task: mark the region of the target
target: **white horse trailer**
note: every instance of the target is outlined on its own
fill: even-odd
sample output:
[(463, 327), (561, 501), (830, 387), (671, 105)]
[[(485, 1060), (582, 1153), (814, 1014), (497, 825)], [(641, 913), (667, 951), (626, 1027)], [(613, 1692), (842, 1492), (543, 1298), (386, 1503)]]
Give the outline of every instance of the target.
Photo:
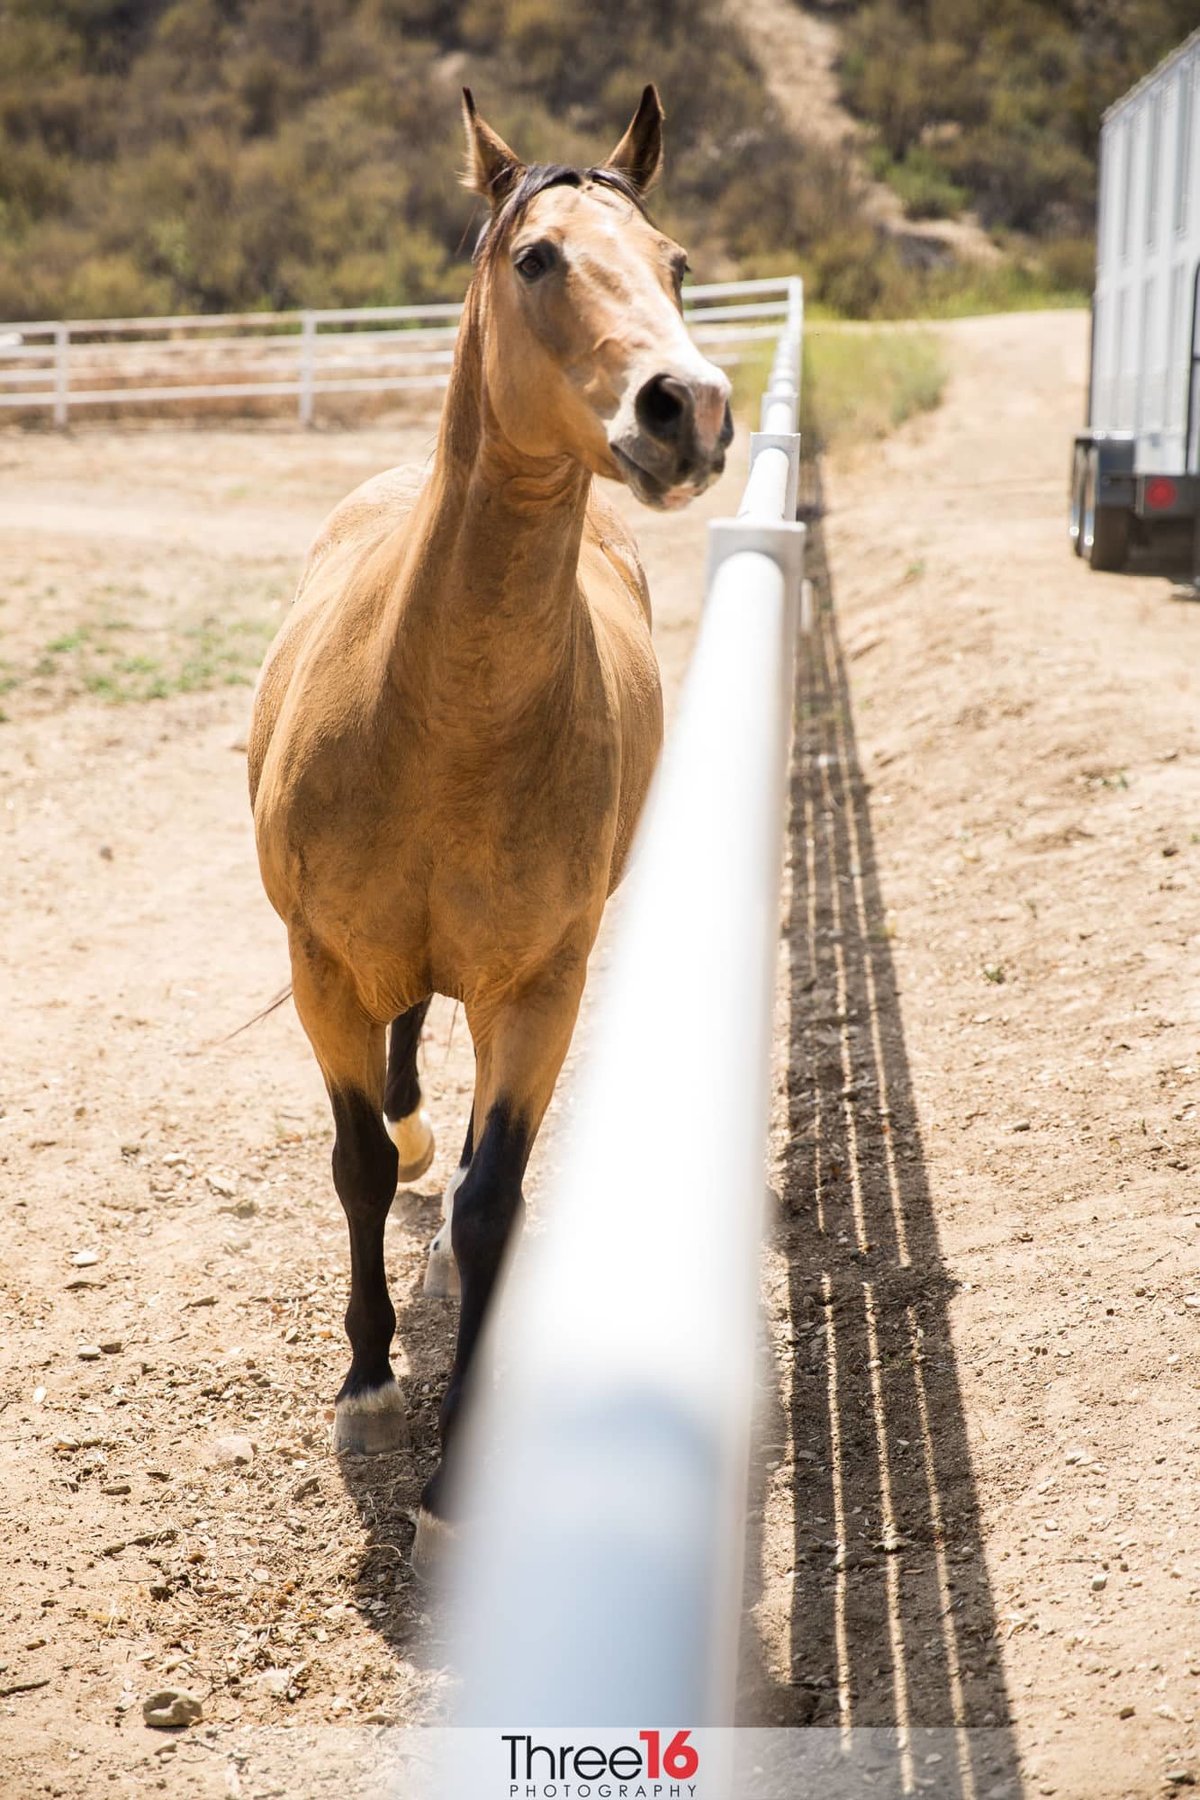
[(1200, 29), (1104, 114), (1100, 139), (1096, 282), (1093, 302), (1087, 428), (1075, 437), (1071, 485), (1070, 534), (1074, 547), (1096, 570), (1122, 568), (1132, 544), (1152, 542), (1161, 523), (1200, 520)]

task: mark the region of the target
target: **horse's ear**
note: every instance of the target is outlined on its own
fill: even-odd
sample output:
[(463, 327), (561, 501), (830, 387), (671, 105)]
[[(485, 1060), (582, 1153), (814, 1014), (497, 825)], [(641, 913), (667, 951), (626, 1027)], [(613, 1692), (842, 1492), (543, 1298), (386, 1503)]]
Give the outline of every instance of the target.
[(664, 113), (656, 87), (650, 83), (644, 89), (635, 115), (624, 135), (608, 159), (606, 166), (614, 169), (626, 177), (640, 194), (645, 194), (657, 178), (662, 164)]
[(470, 88), (463, 88), (463, 115), (467, 141), (468, 167), (464, 177), (464, 186), (488, 200), (493, 209), (501, 205), (518, 182), (525, 169), (519, 159), (504, 141), (479, 115)]

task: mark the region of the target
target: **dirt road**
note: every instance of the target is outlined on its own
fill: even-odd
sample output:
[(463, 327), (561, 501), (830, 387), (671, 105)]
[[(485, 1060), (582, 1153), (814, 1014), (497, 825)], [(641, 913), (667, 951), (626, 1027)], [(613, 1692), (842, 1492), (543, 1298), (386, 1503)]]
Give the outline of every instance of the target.
[[(1048, 314), (947, 326), (952, 377), (942, 412), (827, 472), (829, 515), (813, 546), (826, 609), (801, 665), (773, 1179), (781, 1201), (764, 1283), (775, 1355), (756, 1482), (743, 1712), (753, 1722), (986, 1726), (1003, 1793), (1141, 1797), (1200, 1765), (1193, 1726), (1200, 1640), (1195, 1398), (1200, 1302), (1200, 1204), (1193, 1200), (1200, 1040), (1195, 927), (1200, 818), (1196, 675), (1200, 610), (1160, 578), (1090, 577), (1063, 547), (1064, 447), (1079, 404), (1086, 321)], [(344, 1228), (328, 1182), (326, 1106), (306, 1047), (288, 1010), (220, 1043), (286, 980), (281, 930), (259, 893), (243, 788), (244, 685), (323, 510), (365, 472), (429, 449), (429, 423), (349, 434), (160, 431), (0, 438), (3, 860), (8, 1025), (0, 1055), (5, 1320), (0, 1345), (0, 1513), (10, 1552), (0, 1578), (0, 1793), (317, 1793), (262, 1734), (435, 1717), (446, 1690), (445, 1644), (405, 1561), (451, 1339), (451, 1309), (420, 1295), (422, 1260), (467, 1103), (468, 1046), (448, 1007), (433, 1015), (424, 1060), (441, 1150), (426, 1182), (394, 1207), (388, 1249), (413, 1426), (412, 1456), (337, 1467), (327, 1449), (329, 1406), (343, 1368)], [(668, 683), (679, 681), (701, 592), (702, 520), (640, 517)], [(171, 1683), (203, 1696), (206, 1724), (169, 1745), (141, 1724), (142, 1696)]]
[(1199, 1777), (1195, 1723), (1200, 1654), (1200, 1520), (1195, 1479), (1200, 1317), (1198, 874), (1200, 870), (1200, 605), (1162, 578), (1094, 577), (1064, 546), (1064, 454), (1082, 397), (1087, 323), (1077, 314), (966, 320), (945, 333), (953, 372), (943, 408), (828, 475), (826, 615), (801, 672), (793, 826), (788, 1035), (777, 1118), (781, 1216), (770, 1291), (778, 1373), (768, 1431), (762, 1587), (755, 1611), (768, 1661), (746, 1704), (782, 1723), (972, 1725), (1003, 1770), (994, 1785), (970, 1764), (947, 1791), (1143, 1797)]

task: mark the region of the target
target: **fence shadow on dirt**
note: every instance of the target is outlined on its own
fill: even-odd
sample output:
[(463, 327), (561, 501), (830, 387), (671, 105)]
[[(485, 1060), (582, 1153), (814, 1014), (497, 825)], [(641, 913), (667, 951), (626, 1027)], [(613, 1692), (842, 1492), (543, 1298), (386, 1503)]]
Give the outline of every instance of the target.
[[(790, 1367), (777, 1369), (762, 1435), (776, 1455), (790, 1444), (795, 1460), (789, 1570), (763, 1571), (777, 1587), (770, 1654), (764, 1637), (742, 1690), (744, 1723), (854, 1728), (854, 1739), (891, 1742), (896, 1768), (873, 1791), (933, 1792), (950, 1800), (1021, 1793), (947, 1306), (954, 1287), (943, 1263), (922, 1150), (865, 784), (859, 767), (848, 684), (819, 518), (813, 517), (806, 562), (814, 587), (814, 628), (798, 653), (796, 737), (790, 791), (789, 1050), (785, 1088), (786, 1136), (776, 1240), (787, 1261)], [(779, 1581), (792, 1583), (786, 1630), (787, 1680), (779, 1679)], [(761, 1500), (766, 1501), (770, 1458), (755, 1474)]]

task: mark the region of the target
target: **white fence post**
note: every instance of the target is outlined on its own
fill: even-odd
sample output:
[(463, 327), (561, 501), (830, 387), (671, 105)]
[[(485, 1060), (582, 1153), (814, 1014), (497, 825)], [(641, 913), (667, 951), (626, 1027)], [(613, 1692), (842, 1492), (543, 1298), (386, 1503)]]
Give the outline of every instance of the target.
[[(528, 1727), (730, 1724), (739, 1627), (772, 1023), (793, 673), (804, 528), (794, 522), (797, 439), (778, 413), (756, 446), (742, 514), (713, 528), (708, 598), (679, 710), (644, 817), (555, 1186), (543, 1233), (522, 1250), (488, 1336), (502, 1376), (473, 1406), (464, 1447), (469, 1518), (452, 1576), (461, 1725)], [(471, 1791), (478, 1733), (452, 1733), (442, 1793), (456, 1800)], [(799, 364), (790, 308), (772, 376), (773, 405), (796, 407)]]
[(69, 353), (70, 335), (69, 328), (65, 322), (58, 322), (54, 329), (54, 391), (53, 414), (54, 425), (60, 429), (67, 429), (69, 412)]
[(311, 427), (314, 419), (315, 397), (316, 317), (312, 311), (306, 311), (302, 316), (300, 357), (299, 422), (303, 428)]
[[(301, 425), (312, 424), (319, 393), (428, 393), (446, 387), (461, 305), (445, 302), (411, 306), (310, 310), (301, 312), (153, 317), (65, 322), (41, 321), (0, 324), (0, 410), (48, 410), (61, 426), (70, 412), (94, 406), (122, 408), (232, 400), (293, 399)], [(698, 345), (714, 360), (727, 366), (781, 332), (794, 337), (800, 317), (799, 284), (783, 277), (699, 286), (684, 291), (685, 315)]]

